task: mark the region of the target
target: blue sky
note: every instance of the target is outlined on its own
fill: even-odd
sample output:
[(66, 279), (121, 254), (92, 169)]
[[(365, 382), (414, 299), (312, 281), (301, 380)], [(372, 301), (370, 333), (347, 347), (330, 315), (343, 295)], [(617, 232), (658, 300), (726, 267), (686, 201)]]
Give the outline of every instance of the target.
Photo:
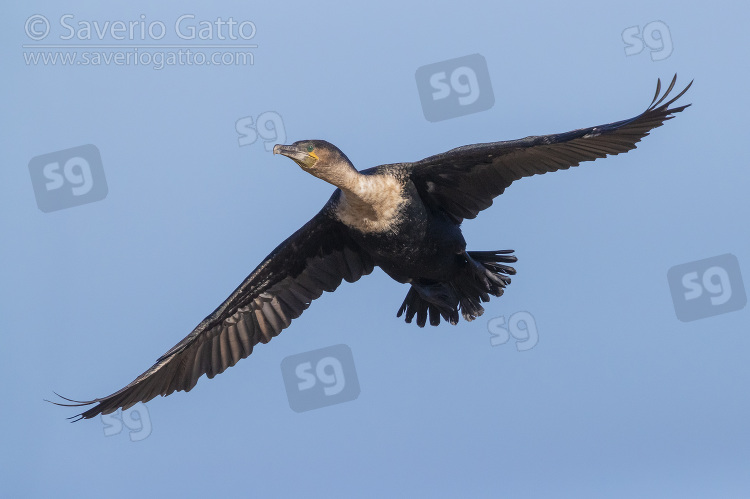
[[(735, 299), (750, 275), (746, 153), (748, 6), (689, 6), (673, 2), (488, 3), (414, 5), (391, 1), (354, 7), (349, 4), (215, 2), (200, 7), (184, 3), (156, 6), (137, 0), (121, 7), (79, 2), (33, 2), (7, 8), (0, 32), (4, 68), (2, 114), (6, 160), (2, 169), (0, 316), (3, 322), (0, 361), (4, 412), (0, 443), (0, 492), (7, 497), (176, 495), (285, 497), (480, 496), (503, 497), (737, 497), (750, 490), (748, 308), (734, 300), (728, 312), (697, 302), (699, 319), (679, 321), (667, 272), (689, 263), (706, 295), (727, 291), (726, 282), (694, 262), (732, 254), (746, 277), (729, 269)], [(214, 380), (201, 379), (193, 391), (152, 400), (138, 413), (68, 424), (75, 411), (45, 404), (53, 390), (79, 400), (103, 396), (125, 386), (208, 315), (275, 246), (309, 219), (327, 200), (333, 188), (265, 149), (273, 130), (247, 138), (248, 122), (272, 125), (287, 141), (318, 138), (337, 144), (359, 168), (418, 159), (466, 144), (559, 132), (633, 117), (649, 104), (658, 77), (668, 80), (677, 72), (679, 86), (696, 79), (684, 100), (694, 105), (651, 134), (634, 151), (569, 170), (519, 181), (476, 219), (463, 224), (470, 250), (516, 249), (518, 273), (502, 299), (493, 299), (475, 322), (421, 329), (394, 316), (408, 289), (378, 271), (319, 299), (286, 331)], [(484, 56), (494, 97), (491, 108), (439, 121), (426, 120), (415, 78), (417, 68), (474, 54)], [(285, 358), (343, 344), (348, 346), (360, 389), (356, 398), (299, 413), (291, 409), (281, 365)], [(104, 198), (43, 213), (28, 169), (33, 158), (66, 150), (91, 144), (99, 151), (107, 188)], [(30, 53), (85, 53), (73, 44), (109, 46), (90, 50), (107, 54), (175, 51), (170, 44), (195, 44), (199, 53), (247, 51), (210, 44), (252, 43), (253, 64), (169, 65), (157, 70), (153, 64), (27, 64)], [(220, 39), (215, 19), (243, 21), (247, 40)], [(522, 347), (518, 317), (530, 318), (537, 339), (531, 348)], [(185, 39), (203, 20), (215, 28), (207, 39)], [(123, 39), (116, 22), (134, 26), (135, 40)], [(627, 46), (645, 35), (642, 52), (626, 55)], [(86, 182), (75, 167), (64, 182)], [(501, 326), (512, 328), (503, 344)], [(62, 48), (34, 48), (46, 42)]]

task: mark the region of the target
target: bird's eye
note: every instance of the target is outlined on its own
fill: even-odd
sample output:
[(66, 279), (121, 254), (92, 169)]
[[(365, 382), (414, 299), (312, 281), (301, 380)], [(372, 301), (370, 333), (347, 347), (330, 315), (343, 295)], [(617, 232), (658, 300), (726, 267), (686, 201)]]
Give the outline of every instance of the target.
[(314, 150), (314, 146), (312, 145), (308, 145), (307, 150), (308, 152), (312, 152)]

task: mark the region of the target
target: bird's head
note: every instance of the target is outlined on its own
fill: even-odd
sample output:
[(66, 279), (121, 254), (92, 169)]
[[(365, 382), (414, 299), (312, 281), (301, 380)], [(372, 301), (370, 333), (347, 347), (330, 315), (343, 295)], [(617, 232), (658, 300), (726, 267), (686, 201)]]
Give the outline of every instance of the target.
[(281, 154), (292, 159), (305, 171), (332, 184), (339, 186), (340, 180), (350, 175), (352, 170), (356, 171), (346, 155), (331, 143), (321, 140), (302, 140), (289, 145), (276, 144), (273, 149), (273, 154)]

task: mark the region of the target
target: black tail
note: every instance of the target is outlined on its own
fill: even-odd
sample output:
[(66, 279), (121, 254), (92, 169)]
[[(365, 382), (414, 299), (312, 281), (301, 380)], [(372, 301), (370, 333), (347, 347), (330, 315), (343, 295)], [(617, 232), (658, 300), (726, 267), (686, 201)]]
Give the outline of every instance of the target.
[(502, 296), (505, 287), (511, 282), (509, 275), (515, 275), (515, 268), (504, 264), (516, 262), (517, 258), (512, 254), (513, 250), (501, 250), (497, 251), (472, 251), (464, 253), (466, 266), (465, 271), (461, 272), (450, 282), (439, 283), (413, 283), (403, 303), (397, 313), (398, 318), (406, 311), (405, 321), (410, 324), (416, 314), (418, 326), (423, 327), (429, 314), (430, 324), (434, 326), (440, 324), (440, 316), (454, 325), (458, 323), (460, 310), (465, 320), (471, 321), (483, 314), (484, 310), (480, 303), (489, 301), (489, 295)]

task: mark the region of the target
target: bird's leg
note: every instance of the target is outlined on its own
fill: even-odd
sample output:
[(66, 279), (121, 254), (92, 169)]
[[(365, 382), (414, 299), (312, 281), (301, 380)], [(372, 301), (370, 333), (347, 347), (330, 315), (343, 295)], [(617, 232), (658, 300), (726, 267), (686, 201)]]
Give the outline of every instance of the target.
[(484, 286), (486, 290), (490, 290), (490, 283), (488, 279), (486, 267), (481, 263), (472, 258), (466, 250), (463, 250), (462, 255), (472, 270), (472, 272), (479, 282)]

